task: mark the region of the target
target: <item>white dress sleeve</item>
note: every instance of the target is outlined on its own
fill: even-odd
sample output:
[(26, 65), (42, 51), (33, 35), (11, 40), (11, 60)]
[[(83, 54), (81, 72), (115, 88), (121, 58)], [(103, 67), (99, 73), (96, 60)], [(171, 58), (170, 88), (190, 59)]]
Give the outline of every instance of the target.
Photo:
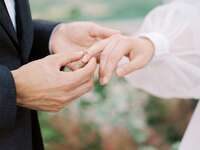
[[(169, 98), (200, 98), (200, 12), (200, 0), (178, 0), (159, 7), (150, 12), (146, 18), (138, 34), (138, 36), (149, 38), (153, 43), (155, 47), (155, 56), (149, 65), (144, 68), (129, 75), (127, 78), (135, 87), (140, 88), (160, 97)], [(200, 150), (200, 141), (199, 143), (200, 135), (200, 101), (195, 112), (185, 134), (180, 146), (179, 150)]]
[(148, 38), (152, 41), (155, 47), (155, 56), (151, 62), (146, 67), (131, 74), (126, 77), (131, 82), (134, 87), (142, 89), (150, 93), (160, 97), (167, 98), (200, 98), (200, 15), (198, 5), (194, 3), (190, 3), (191, 0), (186, 0), (184, 1), (178, 0), (168, 4), (158, 7), (149, 13), (145, 19), (142, 26), (137, 35)]

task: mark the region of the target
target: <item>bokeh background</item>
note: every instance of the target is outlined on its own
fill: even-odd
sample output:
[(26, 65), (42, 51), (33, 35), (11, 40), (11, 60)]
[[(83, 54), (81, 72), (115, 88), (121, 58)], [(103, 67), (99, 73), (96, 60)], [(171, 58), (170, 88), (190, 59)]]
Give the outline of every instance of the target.
[[(143, 91), (134, 88), (123, 79), (119, 79), (115, 77), (107, 87), (101, 87), (96, 79), (95, 87), (93, 91), (71, 104), (65, 109), (58, 113), (40, 113), (40, 121), (46, 150), (177, 150), (182, 137), (195, 107), (195, 101), (173, 99), (169, 100), (160, 99)], [(70, 22), (75, 21), (93, 21), (106, 26), (119, 29), (126, 34), (134, 34), (140, 26), (145, 15), (152, 9), (158, 5), (163, 4), (162, 0), (30, 0), (33, 18), (47, 19), (54, 21)]]

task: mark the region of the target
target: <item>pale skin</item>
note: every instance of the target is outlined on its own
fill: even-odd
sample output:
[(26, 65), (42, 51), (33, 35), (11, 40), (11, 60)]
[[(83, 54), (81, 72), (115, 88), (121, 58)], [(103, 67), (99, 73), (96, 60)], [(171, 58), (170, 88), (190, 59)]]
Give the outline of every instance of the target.
[[(23, 66), (16, 70), (11, 71), (13, 75), (15, 81), (16, 87), (17, 101), (17, 105), (31, 109), (52, 112), (56, 112), (62, 109), (68, 104), (79, 97), (83, 95), (92, 89), (93, 83), (93, 77), (97, 66), (96, 59), (92, 58), (86, 65), (80, 64), (82, 68), (78, 69), (77, 66), (77, 62), (79, 62), (83, 56), (84, 52), (83, 51), (87, 49), (91, 46), (96, 42), (107, 38), (115, 34), (119, 33), (118, 31), (103, 27), (90, 22), (74, 22), (76, 23), (65, 24), (61, 24), (57, 26), (52, 34), (50, 41), (50, 45), (51, 49), (54, 54), (39, 60), (31, 62)], [(68, 66), (72, 71), (66, 72), (60, 71), (64, 66)]]
[[(100, 56), (99, 73), (100, 82), (103, 86), (104, 85), (108, 83), (112, 77), (113, 73), (116, 73), (117, 76), (122, 77), (123, 77), (133, 72), (146, 66), (151, 60), (154, 54), (154, 46), (151, 41), (145, 38), (133, 37), (126, 36), (119, 34), (110, 37), (106, 39), (99, 41), (87, 50), (87, 52), (83, 58), (82, 57), (82, 62), (85, 63), (89, 61), (92, 57), (96, 56)], [(118, 66), (119, 62), (124, 56), (128, 57), (129, 59), (129, 63), (122, 66)]]
[[(57, 53), (65, 51), (66, 52), (71, 53), (79, 51), (85, 51), (94, 44), (99, 41), (107, 38), (113, 35), (121, 33), (117, 30), (112, 29), (104, 27), (103, 27), (92, 22), (74, 22), (72, 23), (66, 24), (62, 24), (58, 25), (55, 30), (52, 37), (51, 36), (51, 41), (54, 41), (50, 44), (51, 50), (52, 48), (53, 53)], [(73, 70), (75, 70), (81, 68), (85, 64), (80, 61), (76, 61), (78, 62), (72, 63), (67, 65), (67, 67)]]
[(94, 58), (90, 60), (90, 62), (84, 67), (76, 71), (64, 72), (59, 69), (64, 66), (74, 61), (78, 60), (82, 57), (83, 53), (75, 53), (70, 55), (70, 56), (65, 53), (62, 53), (54, 55), (48, 56), (40, 60), (29, 63), (14, 71), (12, 71), (17, 89), (17, 101), (18, 105), (24, 107), (37, 110), (53, 112), (56, 112), (65, 107), (69, 103), (73, 100), (77, 98), (91, 90), (93, 85), (93, 75), (96, 69), (96, 61)]

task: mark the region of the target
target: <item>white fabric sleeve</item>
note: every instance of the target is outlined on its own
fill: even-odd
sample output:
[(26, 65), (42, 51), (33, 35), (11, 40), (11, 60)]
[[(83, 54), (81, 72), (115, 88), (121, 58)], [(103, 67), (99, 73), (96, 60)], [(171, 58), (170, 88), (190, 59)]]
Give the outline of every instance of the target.
[(161, 6), (157, 7), (148, 14), (144, 21), (142, 26), (137, 35), (149, 38), (153, 43), (156, 49), (156, 54), (152, 61), (146, 67), (131, 74), (127, 76), (127, 80), (131, 82), (134, 87), (142, 89), (150, 93), (160, 97), (167, 98), (200, 98), (200, 31), (200, 19), (199, 10), (197, 6), (193, 3), (185, 2), (180, 0)]
[(157, 32), (152, 33), (154, 32), (150, 33), (147, 33), (139, 34), (138, 37), (146, 38), (150, 40), (150, 42), (151, 40), (153, 44), (155, 49), (155, 52), (153, 60), (158, 57), (163, 55), (169, 53), (169, 40), (163, 35)]

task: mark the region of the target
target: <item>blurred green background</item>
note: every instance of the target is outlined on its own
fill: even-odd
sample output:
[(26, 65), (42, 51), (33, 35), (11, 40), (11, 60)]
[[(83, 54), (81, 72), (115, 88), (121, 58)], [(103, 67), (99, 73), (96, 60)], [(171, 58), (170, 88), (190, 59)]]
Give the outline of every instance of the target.
[[(47, 150), (176, 150), (182, 137), (195, 106), (195, 102), (174, 99), (172, 100), (163, 100), (148, 94), (143, 91), (135, 89), (128, 84), (125, 79), (114, 78), (108, 86), (104, 87), (100, 86), (97, 80), (96, 81), (94, 90), (90, 93), (69, 105), (66, 109), (58, 113), (40, 113), (40, 121), (45, 145)], [(70, 22), (73, 21), (94, 21), (104, 25), (122, 30), (125, 33), (132, 34), (137, 30), (146, 14), (155, 7), (163, 2), (160, 0), (41, 0), (30, 0), (33, 18), (47, 19), (49, 20)]]
[(127, 19), (131, 19), (145, 16), (146, 13), (152, 9), (152, 8), (161, 3), (161, 1), (159, 0), (55, 0), (31, 0), (31, 5), (34, 15), (34, 17), (44, 17), (49, 19), (64, 20), (68, 21), (71, 20), (98, 20), (111, 20), (118, 19), (116, 20)]

